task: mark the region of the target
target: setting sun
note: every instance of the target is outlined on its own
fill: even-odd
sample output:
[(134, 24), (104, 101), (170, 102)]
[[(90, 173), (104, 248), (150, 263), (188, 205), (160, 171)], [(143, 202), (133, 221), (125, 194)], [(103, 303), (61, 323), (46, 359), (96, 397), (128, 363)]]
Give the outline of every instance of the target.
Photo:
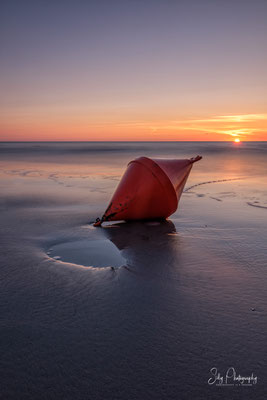
[(238, 139), (237, 137), (234, 141), (235, 143), (239, 143), (240, 141), (239, 137)]

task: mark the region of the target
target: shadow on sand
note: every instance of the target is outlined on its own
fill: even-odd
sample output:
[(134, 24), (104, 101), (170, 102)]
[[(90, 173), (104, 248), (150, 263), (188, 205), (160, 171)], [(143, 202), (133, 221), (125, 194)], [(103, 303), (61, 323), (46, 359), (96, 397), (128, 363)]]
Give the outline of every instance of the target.
[(126, 261), (126, 268), (137, 270), (142, 269), (142, 271), (149, 269), (151, 267), (158, 269), (167, 268), (172, 264), (177, 264), (179, 256), (178, 245), (179, 247), (179, 239), (174, 224), (168, 220), (161, 221), (135, 222), (120, 223), (108, 226), (102, 228), (105, 235), (119, 250)]

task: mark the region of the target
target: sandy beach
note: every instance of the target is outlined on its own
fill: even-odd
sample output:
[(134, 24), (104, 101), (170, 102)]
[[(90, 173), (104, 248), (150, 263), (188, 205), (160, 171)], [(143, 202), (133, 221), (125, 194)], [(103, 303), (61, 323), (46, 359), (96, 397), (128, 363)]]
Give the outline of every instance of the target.
[[(174, 399), (264, 399), (266, 395), (267, 265), (267, 142), (190, 142), (46, 143), (0, 143), (1, 282), (1, 391), (3, 399), (95, 399), (99, 400)], [(198, 154), (204, 157), (192, 169), (176, 213), (166, 221), (104, 223), (103, 228), (94, 228), (91, 223), (103, 213), (129, 161), (140, 156), (163, 158), (189, 158)], [(220, 387), (210, 381), (212, 367), (224, 376), (229, 368), (234, 368), (237, 375), (257, 377), (257, 382), (247, 386)]]

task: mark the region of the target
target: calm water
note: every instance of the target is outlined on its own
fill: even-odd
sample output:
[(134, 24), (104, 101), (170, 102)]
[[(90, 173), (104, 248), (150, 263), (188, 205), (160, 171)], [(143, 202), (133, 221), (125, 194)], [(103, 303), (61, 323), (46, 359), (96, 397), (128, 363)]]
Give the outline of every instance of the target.
[[(0, 271), (1, 359), (1, 399), (114, 399), (118, 400), (155, 399), (251, 399), (264, 400), (267, 392), (266, 364), (267, 298), (267, 142), (249, 142), (240, 144), (199, 142), (187, 143), (0, 143), (0, 155), (1, 267)], [(128, 162), (139, 156), (170, 158), (187, 158), (201, 154), (204, 160), (194, 165), (177, 212), (167, 222), (123, 223), (109, 225), (100, 230), (88, 224), (103, 213)], [(214, 366), (223, 377), (229, 367), (235, 368), (237, 375), (258, 377), (257, 383), (250, 386), (219, 386), (207, 384)]]

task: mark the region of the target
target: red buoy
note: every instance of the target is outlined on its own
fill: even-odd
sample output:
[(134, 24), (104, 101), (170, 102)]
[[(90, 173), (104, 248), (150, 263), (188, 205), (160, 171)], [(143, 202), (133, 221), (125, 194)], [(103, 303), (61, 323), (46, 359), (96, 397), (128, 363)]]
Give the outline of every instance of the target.
[(145, 157), (138, 158), (130, 162), (115, 192), (107, 209), (101, 219), (97, 219), (93, 226), (99, 226), (106, 221), (131, 220), (156, 219), (164, 218), (165, 219), (176, 211), (184, 187), (192, 167), (193, 163), (203, 158), (198, 156), (192, 159), (178, 160), (152, 159)]

